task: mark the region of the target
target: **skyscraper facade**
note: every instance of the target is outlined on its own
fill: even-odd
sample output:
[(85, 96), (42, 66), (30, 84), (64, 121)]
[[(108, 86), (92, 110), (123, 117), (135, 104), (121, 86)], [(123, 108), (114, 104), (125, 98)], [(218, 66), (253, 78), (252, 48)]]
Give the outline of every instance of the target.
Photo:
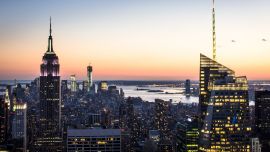
[(191, 83), (189, 79), (188, 78), (185, 82), (185, 94), (186, 96), (190, 96), (191, 92), (190, 87), (191, 87)]
[(249, 122), (249, 113), (248, 109), (249, 105), (248, 94), (248, 83), (246, 77), (235, 77), (234, 71), (211, 59), (201, 54), (200, 57), (200, 85), (199, 108), (199, 125), (200, 129), (199, 150), (202, 151), (226, 151), (230, 152), (234, 151), (241, 152), (246, 152), (250, 151), (250, 145), (249, 136), (251, 132), (251, 128)]
[(259, 138), (260, 142), (262, 145), (262, 152), (266, 152), (270, 150), (270, 91), (256, 91), (255, 94), (255, 131), (256, 133)]
[(198, 125), (197, 118), (188, 118), (188, 119), (181, 122), (177, 124), (176, 131), (177, 129), (176, 135), (177, 133), (176, 138), (177, 145), (176, 147), (177, 151), (182, 152), (197, 152), (198, 150), (198, 136), (199, 138)]
[(98, 83), (98, 92), (102, 93), (103, 92), (107, 92), (108, 88), (108, 84), (107, 81), (102, 81)]
[(74, 74), (70, 76), (70, 86), (71, 92), (74, 92), (72, 93), (77, 92), (77, 88), (76, 75)]
[(169, 107), (169, 103), (170, 102), (159, 99), (155, 99), (155, 129), (159, 130), (160, 131), (161, 139), (164, 140), (168, 138), (168, 115)]
[(88, 80), (86, 80), (82, 82), (82, 91), (85, 93), (89, 92), (89, 85)]
[[(27, 107), (26, 103), (22, 102), (16, 102), (16, 99), (15, 102), (13, 104), (13, 114), (14, 114), (12, 122), (12, 139), (17, 139), (15, 140), (20, 141), (20, 145), (19, 145), (22, 150), (22, 151), (26, 152), (27, 138), (27, 131), (26, 133), (27, 125), (27, 120), (26, 116), (27, 111)], [(17, 148), (19, 148), (18, 146)]]
[(5, 143), (6, 142), (8, 137), (9, 121), (9, 98), (7, 93), (4, 89), (4, 91), (0, 91), (0, 145)]
[(39, 147), (39, 151), (58, 151), (61, 141), (61, 112), (60, 89), (60, 80), (59, 69), (60, 67), (58, 57), (54, 51), (53, 46), (53, 41), (51, 33), (51, 23), (50, 25), (50, 33), (48, 41), (48, 48), (43, 57), (43, 62), (40, 67), (41, 72), (40, 77), (40, 129), (40, 133), (37, 145)]

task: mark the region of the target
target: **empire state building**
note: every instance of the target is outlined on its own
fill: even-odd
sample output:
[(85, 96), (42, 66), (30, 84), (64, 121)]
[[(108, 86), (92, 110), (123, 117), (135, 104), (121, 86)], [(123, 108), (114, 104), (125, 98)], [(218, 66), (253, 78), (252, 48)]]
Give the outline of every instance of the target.
[(61, 113), (60, 90), (60, 80), (59, 69), (60, 67), (58, 57), (54, 51), (53, 46), (53, 42), (51, 26), (51, 19), (50, 21), (50, 34), (48, 40), (48, 48), (44, 55), (42, 59), (42, 63), (40, 66), (41, 73), (40, 76), (40, 130), (39, 137), (37, 143), (38, 151), (60, 151), (61, 147), (61, 141), (62, 143), (61, 136), (61, 116), (60, 118)]

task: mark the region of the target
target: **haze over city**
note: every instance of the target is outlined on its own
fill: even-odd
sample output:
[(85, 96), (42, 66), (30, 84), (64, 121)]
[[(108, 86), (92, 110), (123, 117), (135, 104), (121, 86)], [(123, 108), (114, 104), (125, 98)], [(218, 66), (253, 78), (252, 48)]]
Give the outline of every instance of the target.
[[(140, 0), (132, 1), (109, 1), (36, 1), (32, 0), (26, 1), (13, 0), (13, 1), (0, 1), (0, 15), (1, 19), (0, 38), (0, 79), (32, 79), (38, 76), (40, 72), (41, 56), (46, 51), (49, 21), (51, 15), (53, 29), (52, 34), (54, 38), (54, 49), (60, 58), (61, 66), (60, 74), (64, 79), (75, 73), (78, 79), (84, 79), (86, 74), (86, 67), (90, 62), (94, 69), (93, 77), (99, 80), (103, 79), (134, 80), (176, 80), (188, 78), (198, 81), (199, 52), (211, 56), (212, 43), (211, 30), (211, 0), (198, 0), (180, 1), (176, 0), (162, 1), (153, 0), (147, 1)], [(266, 0), (255, 1), (251, 0), (228, 0), (224, 1), (218, 0), (216, 4), (217, 60), (237, 71), (237, 75), (246, 75), (249, 80), (270, 78), (270, 71), (266, 70), (270, 64), (270, 60), (268, 60), (270, 45), (269, 41), (270, 37), (270, 22), (268, 17), (270, 13), (269, 6), (270, 2)]]

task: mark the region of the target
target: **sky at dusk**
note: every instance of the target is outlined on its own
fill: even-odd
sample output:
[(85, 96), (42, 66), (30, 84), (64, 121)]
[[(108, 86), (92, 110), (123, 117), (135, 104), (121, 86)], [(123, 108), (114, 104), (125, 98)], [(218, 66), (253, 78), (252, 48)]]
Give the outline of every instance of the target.
[[(86, 67), (90, 62), (93, 67), (93, 79), (122, 80), (178, 80), (189, 79), (198, 80), (199, 74), (199, 58), (200, 52), (212, 58), (212, 43), (211, 0), (64, 0), (24, 0), (1, 0), (0, 6), (0, 79), (33, 79), (39, 76), (42, 57), (47, 49), (49, 30), (49, 18), (52, 17), (52, 32), (54, 43), (54, 49), (59, 58), (62, 79), (68, 79), (70, 75), (76, 74), (77, 79), (86, 79)], [(246, 75), (249, 80), (260, 79), (270, 79), (270, 0), (216, 0), (217, 61), (236, 71), (236, 75)]]

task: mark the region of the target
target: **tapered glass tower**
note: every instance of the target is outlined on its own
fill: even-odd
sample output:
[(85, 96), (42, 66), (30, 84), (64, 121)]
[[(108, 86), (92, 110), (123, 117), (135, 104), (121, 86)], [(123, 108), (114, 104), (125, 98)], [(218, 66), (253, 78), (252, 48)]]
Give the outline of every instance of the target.
[(53, 41), (51, 33), (52, 32), (51, 27), (51, 22), (50, 25), (50, 33), (48, 41), (48, 48), (43, 57), (41, 66), (40, 67), (41, 72), (40, 77), (40, 129), (38, 143), (37, 143), (39, 151), (57, 151), (61, 145), (61, 122), (60, 118), (61, 113), (60, 90), (60, 80), (59, 69), (60, 65), (59, 64), (58, 57), (55, 53), (53, 49)]
[(249, 122), (249, 114), (248, 87), (248, 83), (246, 77), (235, 77), (235, 73), (230, 69), (215, 61), (201, 54), (200, 57), (200, 85), (199, 108), (199, 117), (200, 136), (199, 147), (200, 151), (208, 151), (210, 152), (215, 151), (234, 152), (232, 151), (241, 152), (248, 152), (250, 147), (249, 142), (249, 137), (251, 130)]
[(88, 66), (87, 67), (87, 75), (88, 87), (88, 91), (90, 91), (93, 84), (92, 75), (92, 73), (93, 69), (91, 65), (90, 65)]

